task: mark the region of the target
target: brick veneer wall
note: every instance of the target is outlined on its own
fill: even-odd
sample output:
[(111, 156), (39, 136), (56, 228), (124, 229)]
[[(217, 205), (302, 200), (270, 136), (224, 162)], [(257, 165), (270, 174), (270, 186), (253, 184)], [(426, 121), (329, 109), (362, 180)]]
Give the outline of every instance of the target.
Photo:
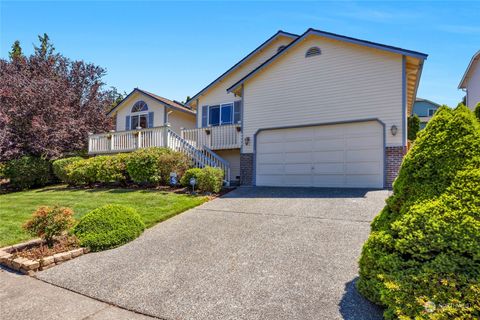
[(386, 188), (392, 188), (392, 184), (397, 176), (405, 154), (406, 154), (406, 147), (400, 146), (396, 147), (386, 147)]
[(240, 156), (240, 184), (243, 185), (253, 185), (253, 179), (254, 161), (254, 157), (253, 153), (241, 153)]

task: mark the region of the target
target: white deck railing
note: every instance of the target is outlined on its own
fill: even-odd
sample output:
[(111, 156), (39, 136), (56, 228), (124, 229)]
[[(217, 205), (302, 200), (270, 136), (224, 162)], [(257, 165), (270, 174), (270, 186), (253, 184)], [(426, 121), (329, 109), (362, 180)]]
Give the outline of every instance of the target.
[(202, 148), (205, 146), (210, 149), (215, 150), (241, 148), (241, 126), (237, 124), (232, 125), (226, 125), (204, 128), (186, 129), (182, 129), (181, 133), (181, 137), (189, 142), (198, 148)]
[(161, 147), (167, 147), (167, 140), (166, 136), (168, 132), (168, 126), (159, 127), (129, 131), (112, 132), (100, 134), (93, 134), (89, 136), (88, 150), (89, 154), (95, 154), (112, 153), (133, 151), (137, 149), (156, 146)]
[(192, 160), (192, 164), (196, 167), (202, 167), (209, 166), (221, 168), (224, 172), (225, 181), (230, 182), (230, 167), (228, 162), (216, 154), (207, 147), (198, 148), (177, 134), (169, 128), (169, 124), (164, 126), (152, 128), (129, 131), (112, 132), (100, 134), (93, 134), (89, 135), (88, 150), (88, 154), (107, 154), (123, 152), (130, 152), (140, 148), (155, 147), (167, 147), (173, 150), (181, 152), (187, 155)]

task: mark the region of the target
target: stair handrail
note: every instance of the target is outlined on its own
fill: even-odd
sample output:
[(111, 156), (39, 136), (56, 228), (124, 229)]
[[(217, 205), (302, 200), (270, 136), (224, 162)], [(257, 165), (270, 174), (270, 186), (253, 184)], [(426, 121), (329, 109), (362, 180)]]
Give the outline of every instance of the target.
[[(204, 146), (203, 150), (198, 149), (176, 133), (170, 129), (168, 129), (168, 134), (177, 141), (180, 145), (180, 151), (182, 151), (193, 158), (195, 165), (201, 164), (204, 166), (218, 167), (224, 171), (224, 179), (228, 184), (230, 181), (230, 166), (228, 162), (215, 153), (215, 152)], [(174, 145), (170, 145), (170, 139), (168, 139), (168, 147), (173, 149), (176, 147)]]

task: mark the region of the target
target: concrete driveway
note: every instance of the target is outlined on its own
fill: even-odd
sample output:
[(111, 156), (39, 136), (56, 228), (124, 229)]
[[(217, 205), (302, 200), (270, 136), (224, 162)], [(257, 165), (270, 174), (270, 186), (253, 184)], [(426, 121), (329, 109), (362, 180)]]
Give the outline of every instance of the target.
[(146, 231), (140, 238), (120, 248), (103, 252), (89, 254), (38, 274), (39, 279), (121, 307), (165, 319), (381, 319), (381, 310), (364, 299), (356, 292), (354, 284), (358, 270), (357, 263), (362, 245), (369, 233), (369, 223), (383, 206), (389, 191), (291, 188), (240, 188), (223, 197), (181, 214)]

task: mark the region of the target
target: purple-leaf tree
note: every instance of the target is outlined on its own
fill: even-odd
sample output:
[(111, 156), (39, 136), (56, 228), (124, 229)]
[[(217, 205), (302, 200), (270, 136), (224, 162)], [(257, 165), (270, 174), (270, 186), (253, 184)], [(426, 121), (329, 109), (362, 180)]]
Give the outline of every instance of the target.
[(0, 59), (0, 161), (5, 161), (25, 155), (41, 156), (52, 159), (85, 150), (87, 146), (88, 132), (103, 132), (111, 128), (111, 121), (106, 115), (113, 102), (112, 89), (105, 89), (102, 79), (105, 74), (104, 68), (82, 61), (73, 61), (56, 52), (46, 34), (39, 36), (40, 44), (30, 56), (24, 56), (18, 42), (13, 45), (9, 60)]

